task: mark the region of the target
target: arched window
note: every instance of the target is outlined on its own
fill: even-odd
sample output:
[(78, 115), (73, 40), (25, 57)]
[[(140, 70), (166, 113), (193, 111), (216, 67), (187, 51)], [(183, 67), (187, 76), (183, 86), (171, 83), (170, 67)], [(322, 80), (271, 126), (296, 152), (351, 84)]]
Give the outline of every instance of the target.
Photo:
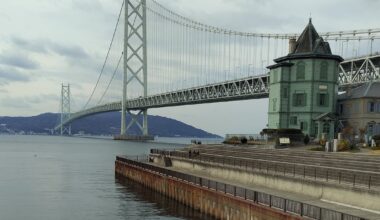
[(298, 80), (304, 80), (305, 78), (305, 63), (301, 61), (301, 63), (300, 61), (297, 65), (297, 69), (296, 78)]
[(320, 80), (327, 80), (328, 78), (328, 63), (325, 61), (321, 63), (320, 70)]

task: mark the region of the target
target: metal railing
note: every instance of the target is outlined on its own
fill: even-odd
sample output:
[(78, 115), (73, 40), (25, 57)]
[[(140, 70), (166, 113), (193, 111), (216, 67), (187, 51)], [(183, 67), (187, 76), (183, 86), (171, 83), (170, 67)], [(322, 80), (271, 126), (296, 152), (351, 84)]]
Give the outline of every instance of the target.
[(212, 155), (208, 155), (203, 153), (190, 155), (188, 152), (153, 149), (151, 149), (151, 154), (158, 154), (167, 156), (185, 158), (208, 163), (215, 163), (230, 166), (252, 172), (256, 172), (268, 174), (272, 174), (312, 181), (326, 182), (333, 183), (356, 188), (378, 190), (380, 189), (380, 174), (366, 171), (355, 171), (348, 169), (328, 167), (312, 165), (301, 164), (285, 162), (265, 160), (266, 159), (257, 159), (237, 158), (232, 156)]
[(336, 211), (288, 199), (257, 191), (248, 189), (241, 187), (212, 180), (163, 168), (146, 163), (149, 161), (149, 156), (135, 156), (133, 157), (117, 157), (116, 160), (129, 165), (141, 168), (148, 171), (156, 173), (163, 176), (174, 178), (178, 180), (187, 182), (187, 183), (199, 186), (231, 196), (251, 202), (273, 208), (284, 212), (318, 220), (366, 220), (366, 219)]

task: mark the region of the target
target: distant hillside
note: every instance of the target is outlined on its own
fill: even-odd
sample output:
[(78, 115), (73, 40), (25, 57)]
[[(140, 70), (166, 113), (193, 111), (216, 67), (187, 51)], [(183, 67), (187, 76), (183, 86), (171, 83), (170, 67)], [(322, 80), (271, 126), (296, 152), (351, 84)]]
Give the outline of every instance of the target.
[[(0, 117), (0, 133), (49, 133), (49, 129), (51, 129), (58, 123), (59, 114), (53, 113), (45, 113), (37, 116), (25, 117)], [(120, 133), (120, 124), (121, 116), (119, 112), (110, 112), (91, 116), (77, 120), (72, 123), (72, 133), (74, 134), (81, 133), (93, 135), (111, 135)], [(149, 128), (149, 135), (156, 135), (166, 137), (192, 137), (205, 138), (220, 137), (176, 120), (159, 116), (148, 116)], [(129, 134), (141, 134), (137, 126), (132, 126)], [(129, 122), (131, 117), (127, 117), (127, 125)], [(139, 118), (140, 123), (143, 118)]]

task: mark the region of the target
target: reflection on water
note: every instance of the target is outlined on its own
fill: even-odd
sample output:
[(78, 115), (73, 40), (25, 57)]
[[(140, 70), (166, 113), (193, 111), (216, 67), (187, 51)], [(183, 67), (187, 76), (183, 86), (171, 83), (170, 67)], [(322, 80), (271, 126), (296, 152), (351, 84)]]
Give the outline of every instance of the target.
[(176, 144), (170, 144), (115, 141), (102, 139), (43, 136), (10, 136), (0, 135), (0, 220), (18, 220), (22, 219), (35, 220), (60, 220), (64, 219), (101, 220), (168, 219), (172, 220), (189, 219), (205, 219), (180, 205), (136, 184), (115, 182), (114, 164), (116, 155), (139, 155), (149, 153), (151, 148), (174, 148), (180, 146)]
[[(160, 213), (156, 213), (164, 219), (168, 219), (170, 217), (175, 217), (183, 219), (196, 220), (215, 220), (215, 218), (209, 216), (201, 213), (172, 199), (161, 194), (157, 192), (145, 187), (141, 184), (132, 181), (120, 176), (116, 176), (116, 184), (119, 185), (118, 190), (120, 190), (120, 195), (128, 196), (129, 197), (134, 196), (134, 201), (138, 201), (142, 204), (149, 204), (154, 205), (156, 209), (154, 209)], [(125, 215), (129, 215), (131, 218), (131, 209), (135, 207), (124, 207), (120, 207), (120, 211), (125, 212)], [(137, 218), (139, 217), (145, 219), (150, 215), (144, 215), (144, 213), (138, 213), (143, 215), (141, 216), (134, 216)]]

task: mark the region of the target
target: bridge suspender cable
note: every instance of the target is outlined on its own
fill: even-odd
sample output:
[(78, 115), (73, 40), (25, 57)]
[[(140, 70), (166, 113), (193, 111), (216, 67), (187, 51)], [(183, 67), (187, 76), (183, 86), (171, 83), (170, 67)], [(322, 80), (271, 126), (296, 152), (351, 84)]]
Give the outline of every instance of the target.
[(123, 52), (122, 52), (119, 59), (116, 67), (110, 80), (105, 90), (97, 104), (98, 106), (101, 103), (111, 84), (118, 70), (120, 64), (123, 57)]
[(90, 96), (88, 100), (83, 108), (84, 109), (86, 109), (92, 98), (99, 83), (101, 77), (104, 71), (105, 67), (106, 64), (112, 47), (116, 33), (117, 29), (121, 16), (122, 12), (125, 2), (126, 1), (123, 1), (121, 6), (119, 14), (115, 27), (111, 41), (111, 42), (108, 49), (101, 71), (99, 75), (96, 83)]

